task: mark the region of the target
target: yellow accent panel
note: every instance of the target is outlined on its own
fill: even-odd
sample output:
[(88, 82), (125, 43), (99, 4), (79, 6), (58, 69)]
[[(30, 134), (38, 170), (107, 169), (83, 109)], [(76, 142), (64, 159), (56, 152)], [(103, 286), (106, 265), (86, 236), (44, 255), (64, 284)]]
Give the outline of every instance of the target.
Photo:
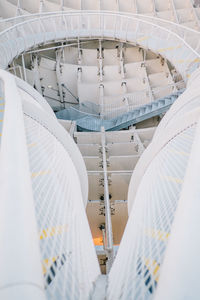
[(46, 274), (48, 268), (50, 268), (53, 262), (55, 262), (58, 257), (59, 256), (54, 256), (56, 257), (53, 257), (49, 259), (48, 258), (43, 260), (42, 264), (43, 274)]
[(36, 143), (30, 143), (32, 144), (28, 144), (27, 147), (33, 147), (37, 145)]
[(183, 183), (183, 180), (179, 178), (170, 176), (164, 176), (162, 177), (169, 181), (175, 182), (181, 184)]
[(165, 48), (162, 48), (158, 49), (158, 52), (162, 52), (169, 51), (176, 49), (178, 49), (182, 47), (182, 45), (176, 45), (178, 46), (173, 46)]
[(160, 267), (156, 260), (145, 259), (145, 264), (147, 268), (151, 274), (152, 275), (153, 275), (155, 281), (158, 282), (159, 276), (158, 274), (156, 277), (156, 275), (158, 272), (160, 268)]
[(138, 38), (136, 41), (138, 42), (143, 41), (148, 39), (150, 37), (145, 36), (144, 37)]
[(181, 64), (186, 62), (189, 63), (195, 63), (200, 62), (200, 59), (198, 58), (194, 59), (190, 60), (192, 59), (186, 59), (188, 60), (183, 59), (175, 60), (174, 62)]
[(49, 173), (52, 171), (48, 170), (46, 171), (41, 171), (32, 173), (31, 176), (33, 178), (38, 176), (50, 174)]
[(187, 139), (193, 141), (193, 137), (191, 135), (185, 134), (184, 135), (184, 139)]
[(4, 104), (5, 103), (0, 103), (0, 106), (3, 106)]
[(146, 235), (150, 236), (151, 237), (162, 241), (166, 241), (169, 237), (171, 235), (167, 232), (161, 231), (162, 230), (151, 229), (147, 229), (146, 231)]
[(166, 48), (162, 48), (158, 49), (158, 52), (162, 52), (169, 51), (174, 49), (174, 47), (170, 47)]
[(4, 109), (3, 109), (1, 110), (0, 111), (0, 112), (4, 112)]
[(173, 153), (185, 156), (189, 156), (189, 153), (182, 151), (178, 151), (172, 148), (169, 148), (168, 151)]
[(155, 276), (158, 271), (160, 267), (158, 266), (160, 265), (157, 265), (154, 270), (153, 272), (153, 276), (154, 274)]
[(51, 237), (53, 237), (53, 236), (61, 234), (67, 231), (68, 229), (68, 225), (59, 225), (54, 227), (41, 230), (39, 234), (40, 238), (40, 240)]

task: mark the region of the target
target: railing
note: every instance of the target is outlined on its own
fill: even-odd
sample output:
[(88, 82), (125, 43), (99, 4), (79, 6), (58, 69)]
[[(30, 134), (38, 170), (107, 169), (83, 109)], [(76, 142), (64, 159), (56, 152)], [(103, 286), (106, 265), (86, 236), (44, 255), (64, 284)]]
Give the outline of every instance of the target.
[[(176, 32), (159, 25), (154, 23), (156, 18), (150, 21), (140, 17), (129, 14), (116, 13), (112, 12), (71, 11), (67, 12), (35, 15), (24, 17), (19, 17), (12, 20), (12, 22), (21, 21), (0, 33), (0, 45), (1, 53), (0, 66), (4, 68), (17, 56), (23, 52), (28, 50), (32, 47), (36, 47), (42, 43), (46, 43), (58, 40), (87, 37), (88, 39), (99, 38), (117, 39), (123, 41), (140, 45), (142, 47), (150, 49), (154, 52), (160, 53), (170, 61), (182, 75), (186, 80), (188, 73), (199, 66), (199, 33), (188, 29), (183, 26), (178, 25), (173, 25), (173, 30), (177, 26)], [(10, 19), (5, 22), (11, 21)]]
[(16, 76), (18, 75), (19, 78), (24, 79), (22, 68), (23, 67), (19, 65), (15, 65), (15, 66), (8, 68), (7, 71), (8, 71)]
[[(87, 10), (81, 11), (71, 9), (73, 10), (63, 11), (45, 12), (25, 15), (21, 15), (6, 19), (4, 19), (0, 20), (0, 25), (3, 24), (8, 28), (11, 26), (15, 25), (24, 21), (30, 20), (34, 18), (40, 18), (46, 16), (51, 16), (68, 14), (87, 13), (108, 13), (112, 14), (117, 12), (109, 11), (101, 11)], [(191, 33), (200, 35), (200, 32), (192, 28), (184, 26), (184, 25), (176, 23), (166, 19), (162, 19), (155, 16), (151, 16), (147, 15), (139, 14), (124, 12), (119, 12), (117, 13), (120, 17), (120, 15), (126, 15), (131, 17), (145, 19), (150, 20), (155, 23), (161, 26), (166, 27), (169, 29), (174, 29), (174, 30), (177, 34), (181, 34), (181, 37), (184, 37), (183, 32), (188, 33), (186, 34), (191, 34)]]
[[(147, 89), (140, 91), (129, 94), (122, 95), (120, 101), (121, 104), (116, 103), (114, 96), (113, 99), (112, 104), (97, 104), (90, 102), (83, 102), (78, 105), (68, 106), (74, 113), (77, 119), (89, 116), (96, 117), (94, 118), (107, 120), (112, 119), (118, 116), (138, 108), (144, 105), (149, 104), (154, 100), (150, 100), (148, 93), (149, 93), (149, 89)], [(179, 90), (184, 89), (185, 85), (184, 81), (178, 81), (180, 82), (170, 84), (166, 86), (154, 88), (152, 89), (152, 93), (155, 99), (159, 99), (165, 96), (167, 96)]]
[[(102, 111), (104, 112), (103, 117), (105, 119), (109, 119), (117, 117), (119, 115), (125, 113), (123, 112), (128, 112), (140, 107), (141, 106), (148, 104), (165, 96), (167, 96), (173, 93), (177, 90), (184, 89), (185, 85), (184, 81), (178, 81), (180, 82), (170, 84), (165, 86), (161, 87), (152, 88), (151, 90), (154, 97), (152, 100), (149, 96), (149, 91), (148, 89), (141, 91), (136, 92), (122, 96), (121, 103), (122, 103), (120, 106), (116, 104), (104, 104), (101, 110)], [(113, 103), (115, 102), (113, 98)]]
[(112, 119), (104, 119), (101, 117), (83, 112), (73, 108), (73, 107), (68, 110), (66, 109), (56, 113), (57, 118), (67, 120), (76, 120), (76, 124), (80, 130), (89, 131), (100, 131), (101, 127), (104, 126), (106, 131), (114, 131), (129, 127), (130, 126), (166, 112), (173, 103), (179, 96), (185, 90), (179, 90), (173, 94), (169, 95), (151, 103), (139, 107), (138, 109), (134, 109), (126, 113), (126, 111)]
[[(198, 54), (200, 53), (199, 44), (200, 32), (196, 30), (177, 23), (164, 19), (159, 18), (154, 16), (150, 16), (141, 14), (128, 13), (126, 12), (120, 13), (119, 11), (118, 16), (124, 16), (138, 18), (142, 20), (146, 20), (164, 28), (166, 28), (174, 33), (175, 33), (186, 41), (194, 50), (198, 52)], [(69, 10), (71, 11), (63, 12), (65, 11), (48, 12), (26, 15), (17, 16), (12, 18), (0, 20), (0, 25), (3, 24), (5, 25), (5, 29), (20, 23), (23, 22), (33, 19), (41, 18), (45, 16), (53, 16), (70, 14), (70, 15), (79, 13), (81, 14), (90, 13), (88, 14), (95, 13), (108, 13), (113, 14), (113, 11), (97, 11), (97, 12), (86, 10), (88, 11), (84, 11), (78, 12), (80, 11)], [(195, 39), (191, 39), (192, 36)]]
[(67, 84), (62, 83), (64, 84), (61, 84), (73, 98), (78, 102), (79, 102), (79, 98), (74, 95), (71, 91), (66, 85)]

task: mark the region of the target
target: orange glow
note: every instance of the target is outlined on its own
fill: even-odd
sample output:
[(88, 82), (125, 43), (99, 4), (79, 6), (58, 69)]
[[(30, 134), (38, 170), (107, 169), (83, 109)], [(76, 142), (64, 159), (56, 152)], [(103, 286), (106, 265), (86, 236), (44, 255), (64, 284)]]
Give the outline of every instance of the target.
[(93, 241), (95, 246), (102, 246), (103, 244), (103, 240), (100, 236), (99, 238), (94, 238)]

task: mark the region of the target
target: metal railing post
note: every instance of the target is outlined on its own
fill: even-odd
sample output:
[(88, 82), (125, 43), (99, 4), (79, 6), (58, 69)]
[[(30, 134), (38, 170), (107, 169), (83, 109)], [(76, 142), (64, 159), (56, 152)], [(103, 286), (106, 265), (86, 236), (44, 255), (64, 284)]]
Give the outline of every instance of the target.
[(24, 79), (27, 83), (26, 67), (25, 66), (24, 54), (22, 54), (22, 63), (23, 69)]
[(101, 127), (101, 138), (102, 154), (104, 178), (104, 195), (105, 215), (106, 235), (106, 246), (105, 248), (107, 256), (106, 271), (109, 272), (113, 262), (114, 257), (113, 246), (113, 235), (112, 230), (111, 211), (110, 207), (109, 190), (108, 184), (107, 169), (106, 149), (105, 132), (105, 131), (104, 127)]

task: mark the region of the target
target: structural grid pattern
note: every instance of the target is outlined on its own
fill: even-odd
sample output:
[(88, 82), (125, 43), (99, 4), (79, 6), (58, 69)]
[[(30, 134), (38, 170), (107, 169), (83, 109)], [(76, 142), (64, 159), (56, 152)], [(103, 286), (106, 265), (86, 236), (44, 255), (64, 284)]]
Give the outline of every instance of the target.
[(99, 267), (95, 251), (92, 243), (92, 239), (87, 220), (81, 194), (80, 182), (75, 168), (69, 155), (59, 141), (44, 127), (36, 121), (25, 115), (24, 119), (25, 123), (28, 150), (32, 183), (39, 237), (45, 287), (48, 299), (88, 299), (91, 290), (94, 282), (99, 274)]
[(160, 271), (163, 261), (173, 222), (188, 161), (195, 133), (195, 123), (193, 125), (185, 129), (168, 142), (155, 157), (152, 161), (143, 177), (137, 193), (136, 197), (120, 247), (114, 264), (109, 275), (108, 294), (108, 299), (133, 299), (137, 300), (144, 299), (152, 299), (159, 280)]

